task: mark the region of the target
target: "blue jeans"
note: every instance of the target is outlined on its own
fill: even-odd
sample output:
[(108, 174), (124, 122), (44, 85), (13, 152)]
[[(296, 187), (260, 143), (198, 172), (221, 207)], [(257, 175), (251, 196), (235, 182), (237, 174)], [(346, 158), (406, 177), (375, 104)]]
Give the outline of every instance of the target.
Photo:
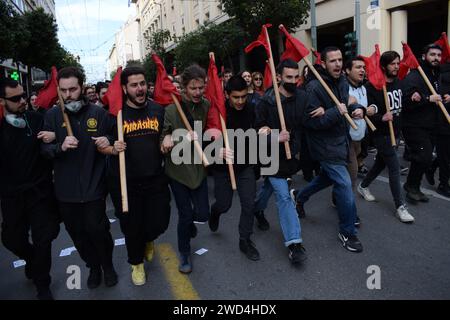
[(342, 165), (333, 164), (326, 162), (321, 162), (321, 171), (319, 175), (314, 178), (312, 182), (307, 185), (304, 189), (297, 193), (297, 201), (305, 204), (312, 195), (332, 185), (333, 185), (333, 193), (335, 196), (339, 219), (339, 226), (340, 232), (347, 236), (352, 235), (356, 235), (356, 229), (354, 225), (356, 219), (357, 213), (354, 195), (352, 188), (352, 182), (346, 166)]
[(178, 246), (179, 252), (183, 255), (190, 254), (191, 249), (190, 245), (191, 233), (193, 221), (206, 222), (209, 218), (209, 205), (207, 180), (206, 177), (198, 188), (193, 190), (182, 184), (172, 179), (170, 181), (170, 186), (174, 196), (179, 215), (177, 230), (178, 240)]
[(268, 201), (273, 192), (275, 192), (277, 209), (278, 209), (279, 220), (285, 241), (285, 247), (295, 243), (302, 243), (300, 222), (293, 202), (290, 196), (287, 180), (283, 178), (270, 177), (266, 177), (263, 185), (258, 193), (255, 205), (255, 211), (261, 211), (266, 209)]

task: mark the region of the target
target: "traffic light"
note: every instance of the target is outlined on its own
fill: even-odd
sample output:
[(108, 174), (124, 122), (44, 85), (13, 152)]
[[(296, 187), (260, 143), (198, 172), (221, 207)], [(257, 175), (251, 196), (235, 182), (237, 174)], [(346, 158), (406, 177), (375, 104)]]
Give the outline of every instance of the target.
[(344, 39), (345, 37), (345, 55), (346, 59), (350, 59), (357, 56), (358, 52), (357, 51), (358, 44), (358, 40), (356, 36), (356, 32), (353, 32), (345, 34)]

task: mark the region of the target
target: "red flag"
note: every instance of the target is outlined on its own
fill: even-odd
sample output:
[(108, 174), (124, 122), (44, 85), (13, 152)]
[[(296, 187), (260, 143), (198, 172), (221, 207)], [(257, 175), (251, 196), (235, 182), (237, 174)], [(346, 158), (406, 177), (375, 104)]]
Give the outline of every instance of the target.
[(247, 53), (247, 54), (255, 48), (259, 46), (264, 46), (268, 57), (270, 57), (271, 53), (269, 49), (269, 44), (267, 41), (266, 33), (267, 29), (268, 28), (272, 26), (271, 24), (263, 24), (261, 32), (256, 41), (253, 42), (248, 45), (245, 49), (245, 53)]
[(57, 86), (57, 69), (53, 66), (51, 69), (51, 79), (44, 81), (44, 87), (40, 90), (36, 100), (36, 105), (44, 109), (48, 109), (54, 105), (58, 99)]
[(297, 62), (301, 60), (309, 54), (309, 50), (297, 39), (290, 35), (283, 25), (280, 25), (280, 27), (281, 31), (285, 34), (286, 38), (285, 45), (285, 50), (282, 56), (281, 55), (281, 60), (289, 59), (289, 58)]
[(118, 112), (122, 109), (123, 103), (123, 92), (120, 80), (121, 75), (122, 71), (122, 67), (119, 67), (105, 95), (103, 96), (102, 103), (109, 106), (109, 111), (112, 115), (117, 116)]
[(313, 53), (315, 57), (315, 61), (314, 61), (313, 65), (320, 65), (322, 64), (321, 55), (320, 53), (315, 50), (312, 50)]
[(419, 67), (419, 63), (407, 43), (403, 43), (403, 58), (401, 62), (400, 63), (400, 67), (398, 75), (399, 79), (402, 80), (406, 77), (410, 69), (416, 69)]
[(441, 36), (435, 43), (436, 44), (438, 44), (442, 49), (442, 55), (441, 64), (447, 63), (450, 57), (450, 48), (447, 35), (444, 31)]
[(266, 90), (272, 86), (272, 75), (269, 63), (267, 60), (266, 63), (264, 74), (264, 82), (263, 87), (264, 85), (264, 90)]
[(382, 90), (384, 85), (386, 85), (385, 75), (380, 65), (380, 59), (381, 55), (380, 53), (379, 46), (378, 43), (375, 47), (375, 51), (370, 57), (360, 56), (364, 59), (366, 66), (366, 73), (370, 83), (378, 90)]
[(160, 58), (156, 54), (152, 54), (152, 59), (156, 65), (157, 69), (157, 73), (155, 85), (154, 96), (154, 101), (163, 106), (166, 106), (170, 104), (174, 103), (171, 94), (174, 94), (180, 101), (180, 95), (178, 91), (171, 81), (168, 77), (167, 73), (163, 64)]
[[(218, 71), (213, 57), (211, 55), (208, 71), (208, 79), (207, 86), (205, 90), (205, 96), (210, 102), (210, 107), (208, 112), (206, 128), (207, 130), (212, 129), (217, 129), (220, 133), (222, 128), (220, 118), (220, 114), (226, 122), (226, 118), (225, 97), (222, 88), (221, 82), (218, 76)], [(219, 132), (211, 134), (216, 138), (219, 136)]]

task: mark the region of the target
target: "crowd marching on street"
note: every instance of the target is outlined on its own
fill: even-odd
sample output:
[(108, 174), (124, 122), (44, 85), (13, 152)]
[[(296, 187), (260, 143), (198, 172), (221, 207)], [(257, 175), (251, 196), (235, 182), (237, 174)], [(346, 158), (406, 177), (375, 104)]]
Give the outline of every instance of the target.
[[(251, 261), (259, 260), (258, 239), (252, 236), (254, 225), (264, 231), (270, 228), (266, 215), (269, 199), (274, 196), (287, 258), (296, 266), (306, 266), (308, 239), (302, 236), (302, 219), (308, 219), (308, 210), (314, 203), (316, 193), (331, 186), (330, 203), (335, 207), (339, 222), (336, 231), (336, 238), (346, 250), (356, 253), (363, 252), (363, 245), (357, 236), (359, 226), (365, 222), (358, 214), (355, 197), (361, 197), (366, 201), (375, 201), (377, 196), (370, 191), (371, 184), (386, 167), (393, 204), (391, 212), (401, 223), (414, 224), (423, 204), (432, 201), (420, 190), (423, 177), (434, 184), (435, 171), (439, 170), (437, 192), (450, 199), (450, 53), (448, 41), (428, 44), (416, 58), (405, 42), (403, 54), (395, 51), (379, 52), (378, 46), (371, 57), (356, 56), (344, 62), (340, 48), (331, 46), (323, 49), (314, 64), (308, 62), (302, 70), (298, 63), (307, 58), (309, 51), (295, 38), (286, 34), (286, 50), (277, 66), (269, 72), (224, 69), (219, 74), (212, 54), (208, 70), (194, 63), (180, 74), (168, 75), (157, 55), (152, 54), (158, 73), (156, 79), (146, 79), (143, 67), (135, 65), (119, 69), (113, 80), (90, 85), (86, 84), (84, 74), (74, 66), (52, 70), (52, 77), (40, 92), (27, 94), (16, 80), (2, 78), (0, 86), (0, 192), (2, 218), (1, 239), (4, 247), (26, 262), (25, 275), (35, 283), (38, 299), (53, 299), (51, 289), (52, 244), (63, 224), (81, 258), (89, 269), (87, 287), (94, 290), (103, 282), (108, 287), (114, 287), (119, 281), (114, 265), (113, 252), (114, 244), (106, 211), (106, 197), (110, 196), (125, 240), (132, 283), (137, 286), (146, 284), (144, 262), (153, 260), (156, 240), (168, 229), (172, 199), (178, 212), (177, 235), (180, 273), (187, 274), (193, 272), (191, 244), (198, 232), (195, 222), (207, 223), (211, 232), (219, 232), (221, 216), (231, 209), (234, 191), (238, 193), (241, 209), (237, 236), (239, 250)], [(265, 171), (269, 164), (255, 157), (254, 147), (265, 143), (270, 144), (269, 155), (277, 170)], [(236, 143), (240, 135), (228, 137), (228, 132), (246, 132), (255, 131), (256, 142)], [(292, 177), (300, 172), (309, 184), (299, 189), (291, 188)], [(364, 160), (372, 148), (376, 148), (376, 158), (371, 169), (366, 167)], [(219, 141), (220, 145), (212, 158), (205, 155), (208, 148)], [(210, 142), (201, 137), (212, 129), (217, 129)], [(400, 165), (400, 156), (410, 162), (409, 169)], [(401, 185), (400, 174), (407, 174), (406, 184)], [(405, 154), (400, 154), (398, 144), (405, 145)], [(208, 185), (213, 182), (213, 194), (208, 194)], [(263, 42), (248, 45), (247, 52)]]

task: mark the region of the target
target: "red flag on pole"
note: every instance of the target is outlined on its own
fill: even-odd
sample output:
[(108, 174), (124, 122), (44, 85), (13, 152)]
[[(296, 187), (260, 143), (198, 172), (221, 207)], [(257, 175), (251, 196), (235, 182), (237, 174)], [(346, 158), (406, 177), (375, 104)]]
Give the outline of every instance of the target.
[[(220, 114), (226, 122), (226, 118), (225, 97), (222, 88), (221, 82), (218, 76), (218, 72), (213, 56), (211, 56), (208, 71), (208, 79), (207, 86), (205, 90), (205, 96), (210, 102), (210, 107), (208, 113), (207, 120), (206, 129), (217, 129), (221, 133), (222, 129), (220, 118)], [(218, 132), (217, 134), (213, 134), (214, 138), (218, 138), (219, 134)]]
[(282, 56), (281, 55), (281, 60), (289, 59), (289, 58), (297, 62), (298, 62), (303, 59), (303, 58), (309, 54), (309, 50), (297, 39), (290, 34), (289, 33), (282, 24), (280, 27), (281, 31), (285, 34), (286, 38), (285, 45), (285, 50)]
[(447, 61), (450, 57), (450, 48), (447, 35), (444, 31), (441, 35), (441, 37), (434, 43), (437, 44), (442, 48), (442, 55), (441, 64), (447, 63)]
[(378, 90), (382, 90), (384, 85), (386, 85), (386, 82), (383, 70), (381, 68), (380, 64), (380, 60), (381, 54), (380, 53), (379, 46), (378, 43), (375, 47), (375, 51), (370, 57), (360, 56), (364, 59), (366, 66), (366, 73), (370, 83)]
[(313, 65), (320, 65), (322, 64), (321, 55), (320, 53), (315, 50), (312, 50), (313, 53), (315, 57), (315, 61), (314, 61)]
[(264, 85), (264, 90), (266, 90), (272, 86), (272, 75), (271, 73), (269, 61), (266, 61), (265, 69), (264, 74), (264, 82), (263, 87)]
[(36, 100), (36, 105), (44, 109), (48, 109), (54, 105), (58, 99), (57, 86), (57, 69), (53, 66), (51, 69), (51, 78), (44, 82), (44, 87), (40, 90)]
[(400, 63), (400, 67), (398, 75), (399, 79), (402, 80), (406, 77), (409, 72), (410, 69), (416, 69), (419, 67), (419, 63), (414, 55), (414, 54), (411, 49), (407, 43), (403, 43), (403, 58)]
[(264, 24), (262, 27), (262, 28), (261, 32), (256, 41), (253, 42), (248, 45), (245, 49), (245, 53), (247, 53), (247, 54), (255, 48), (262, 45), (263, 46), (264, 46), (268, 57), (270, 57), (271, 54), (269, 49), (269, 45), (267, 42), (266, 34), (265, 33), (265, 29), (266, 29), (272, 26), (271, 24)]
[(164, 66), (160, 58), (156, 54), (152, 54), (152, 59), (156, 65), (157, 69), (157, 73), (155, 85), (154, 96), (154, 101), (163, 106), (166, 106), (173, 103), (173, 100), (171, 94), (173, 94), (180, 100), (180, 95), (178, 91), (169, 78)]
[(118, 112), (122, 109), (123, 103), (123, 92), (120, 80), (121, 75), (122, 71), (122, 67), (119, 67), (105, 95), (103, 96), (102, 103), (109, 106), (109, 111), (112, 115), (117, 116)]

